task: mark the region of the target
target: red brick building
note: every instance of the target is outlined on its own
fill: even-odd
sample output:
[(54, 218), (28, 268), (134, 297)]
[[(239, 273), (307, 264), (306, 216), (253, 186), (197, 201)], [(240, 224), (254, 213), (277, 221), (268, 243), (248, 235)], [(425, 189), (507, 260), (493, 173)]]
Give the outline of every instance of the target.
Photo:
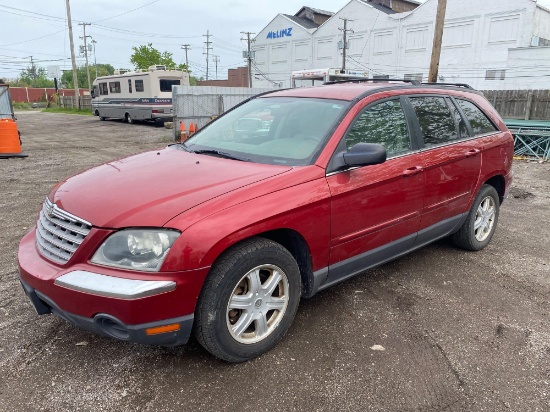
[(230, 87), (248, 87), (248, 67), (240, 67), (235, 69), (228, 69), (228, 79), (224, 80), (211, 80), (197, 81), (197, 86), (207, 86)]

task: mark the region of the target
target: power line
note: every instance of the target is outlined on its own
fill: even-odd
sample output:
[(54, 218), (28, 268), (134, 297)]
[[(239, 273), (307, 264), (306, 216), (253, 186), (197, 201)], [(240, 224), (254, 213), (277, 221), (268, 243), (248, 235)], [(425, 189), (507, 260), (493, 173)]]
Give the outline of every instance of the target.
[(97, 23), (108, 20), (128, 14), (158, 2), (160, 0), (155, 0), (151, 2), (136, 8), (120, 14), (93, 22), (94, 24)]

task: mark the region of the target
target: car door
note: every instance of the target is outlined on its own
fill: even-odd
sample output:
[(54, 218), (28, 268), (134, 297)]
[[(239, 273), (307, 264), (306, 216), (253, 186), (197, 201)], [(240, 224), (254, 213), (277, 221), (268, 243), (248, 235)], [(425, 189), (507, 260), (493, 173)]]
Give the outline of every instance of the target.
[(361, 142), (383, 144), (387, 152), (387, 159), (384, 163), (334, 172), (327, 175), (327, 180), (331, 193), (331, 242), (330, 263), (327, 284), (333, 283), (406, 251), (412, 246), (419, 226), (421, 209), (423, 204), (424, 178), (422, 171), (422, 157), (418, 150), (418, 144), (412, 138), (410, 121), (403, 107), (402, 98), (397, 97), (375, 102), (365, 107), (353, 121), (336, 152), (348, 150), (354, 145)]
[(420, 231), (416, 244), (420, 245), (439, 237), (443, 236), (452, 230), (460, 221), (467, 209), (477, 183), (481, 168), (481, 148), (478, 140), (470, 137), (470, 132), (466, 123), (450, 98), (443, 96), (412, 96), (408, 98), (414, 110), (418, 124), (418, 130), (422, 138), (422, 159), (426, 183), (420, 226)]

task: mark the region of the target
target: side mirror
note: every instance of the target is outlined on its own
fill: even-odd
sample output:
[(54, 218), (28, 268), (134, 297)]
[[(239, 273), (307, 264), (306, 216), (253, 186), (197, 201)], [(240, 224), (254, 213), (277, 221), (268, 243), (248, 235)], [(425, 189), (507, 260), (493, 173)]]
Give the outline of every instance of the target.
[(387, 155), (385, 147), (379, 144), (365, 143), (358, 143), (351, 148), (348, 152), (343, 153), (343, 159), (346, 165), (351, 166), (362, 166), (380, 164), (386, 162)]
[(92, 98), (95, 98), (95, 90), (93, 87), (90, 91), (90, 94)]

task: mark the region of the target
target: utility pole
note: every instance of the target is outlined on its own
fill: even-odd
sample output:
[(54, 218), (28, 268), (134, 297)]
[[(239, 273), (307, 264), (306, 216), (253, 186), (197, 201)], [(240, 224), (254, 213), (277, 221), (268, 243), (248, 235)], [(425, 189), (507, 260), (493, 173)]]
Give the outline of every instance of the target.
[(95, 75), (96, 79), (98, 77), (98, 73), (96, 57), (96, 46), (97, 40), (96, 42), (93, 38), (91, 42), (93, 45), (94, 61), (95, 71)]
[(350, 21), (354, 21), (344, 18), (340, 18), (344, 23), (344, 27), (338, 29), (343, 31), (343, 39), (342, 60), (342, 70), (343, 72), (346, 68), (346, 51), (348, 46), (347, 35), (348, 32), (352, 32), (353, 34), (353, 30), (349, 29), (347, 29), (347, 22)]
[(86, 36), (86, 26), (88, 26), (92, 24), (90, 23), (79, 23), (79, 25), (83, 26), (83, 30), (84, 36), (83, 35), (84, 43), (84, 51), (86, 62), (87, 77), (88, 85), (88, 89), (91, 90), (91, 84), (89, 67), (88, 60), (87, 38), (92, 36)]
[(189, 44), (185, 44), (181, 46), (181, 49), (185, 50), (186, 68), (187, 73), (189, 74), (188, 56), (188, 50), (190, 50), (190, 46)]
[(206, 55), (206, 80), (210, 79), (209, 78), (209, 53), (212, 48), (210, 45), (212, 43), (210, 40), (211, 35), (209, 34), (209, 30), (207, 30), (207, 34), (202, 36), (205, 36), (207, 40), (208, 41), (204, 42), (206, 46), (206, 52), (204, 53), (202, 53)]
[(79, 91), (78, 82), (76, 62), (75, 58), (73, 37), (71, 17), (69, 0), (66, 0), (66, 6), (68, 25), (70, 42), (71, 56), (73, 72), (73, 79), (75, 92), (76, 110), (80, 109)]
[(220, 56), (216, 55), (214, 55), (213, 58), (213, 60), (215, 64), (216, 81), (218, 78), (218, 64), (220, 61)]
[(31, 66), (31, 73), (33, 81), (32, 82), (32, 86), (35, 87), (36, 87), (36, 70), (33, 59), (33, 56), (30, 56)]
[(246, 53), (248, 65), (248, 87), (252, 89), (252, 62), (251, 41), (251, 35), (256, 33), (246, 32), (241, 32), (241, 34), (245, 34), (248, 38), (240, 40), (247, 40), (247, 53)]
[(445, 17), (446, 11), (447, 0), (438, 0), (438, 6), (437, 10), (435, 27), (432, 51), (429, 73), (428, 78), (428, 82), (437, 82), (441, 51)]

